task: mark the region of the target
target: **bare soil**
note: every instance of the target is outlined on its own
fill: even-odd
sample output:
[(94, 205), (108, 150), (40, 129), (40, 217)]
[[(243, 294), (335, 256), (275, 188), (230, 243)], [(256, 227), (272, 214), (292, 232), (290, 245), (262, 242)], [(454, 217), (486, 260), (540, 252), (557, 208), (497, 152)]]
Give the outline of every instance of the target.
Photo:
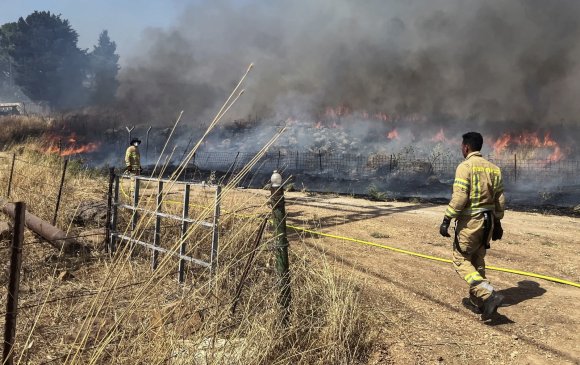
[[(305, 236), (294, 232), (294, 244), (308, 246), (310, 252), (323, 252), (336, 260), (336, 265), (352, 272), (354, 278), (365, 284), (365, 305), (380, 333), (370, 364), (555, 364), (580, 363), (580, 288), (502, 272), (488, 271), (488, 276), (496, 289), (506, 296), (506, 306), (499, 309), (500, 314), (490, 322), (483, 322), (460, 302), (467, 294), (467, 285), (454, 271), (450, 264), (427, 260), (366, 245), (334, 239)], [(451, 258), (452, 240), (439, 236), (438, 229), (445, 207), (441, 205), (392, 202), (377, 202), (335, 195), (306, 195), (302, 193), (287, 193), (287, 213), (291, 223), (315, 228), (319, 231), (351, 237), (444, 258)], [(580, 218), (507, 211), (503, 224), (504, 240), (493, 242), (486, 259), (488, 265), (527, 271), (580, 282)]]

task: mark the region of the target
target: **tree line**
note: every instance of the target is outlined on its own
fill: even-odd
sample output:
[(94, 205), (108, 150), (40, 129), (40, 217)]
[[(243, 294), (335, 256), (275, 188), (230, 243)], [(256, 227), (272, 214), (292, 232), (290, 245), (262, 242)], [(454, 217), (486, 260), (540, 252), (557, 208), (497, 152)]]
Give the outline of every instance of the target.
[(101, 33), (92, 51), (77, 47), (78, 34), (71, 26), (68, 20), (48, 11), (36, 11), (25, 18), (21, 17), (17, 21), (0, 25), (0, 91), (4, 90), (4, 96), (9, 89), (14, 96), (17, 90), (35, 102), (46, 103), (56, 109), (72, 108), (88, 105), (112, 105), (118, 86), (117, 76), (119, 68), (115, 42), (111, 40), (106, 29)]

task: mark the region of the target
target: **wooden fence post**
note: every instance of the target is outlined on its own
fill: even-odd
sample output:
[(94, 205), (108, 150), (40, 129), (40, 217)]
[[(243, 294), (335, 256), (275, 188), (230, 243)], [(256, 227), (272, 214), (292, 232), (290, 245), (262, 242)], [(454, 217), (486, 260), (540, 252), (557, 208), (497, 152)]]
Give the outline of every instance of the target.
[(11, 247), (10, 270), (10, 276), (9, 280), (5, 319), (4, 343), (3, 352), (3, 364), (13, 365), (13, 348), (16, 332), (16, 326), (18, 303), (21, 264), (22, 258), (22, 248), (24, 237), (24, 233), (26, 206), (24, 202), (16, 202), (15, 207), (14, 228)]
[(52, 225), (55, 226), (60, 205), (65, 178), (68, 163), (69, 159), (65, 159), (63, 164), (63, 168), (57, 198), (55, 210), (52, 222)]
[(12, 164), (11, 162), (11, 167), (8, 184), (6, 197), (8, 198), (10, 197), (12, 184), (13, 176), (15, 165), (16, 154), (14, 153), (13, 152)]
[(283, 310), (282, 321), (283, 326), (289, 325), (289, 320), (291, 296), (290, 277), (288, 251), (288, 242), (286, 228), (286, 218), (284, 192), (281, 176), (275, 170), (271, 180), (271, 195), (270, 200), (272, 208), (272, 224), (275, 234), (274, 242), (275, 246), (276, 270), (278, 274), (279, 295), (278, 302), (281, 306)]

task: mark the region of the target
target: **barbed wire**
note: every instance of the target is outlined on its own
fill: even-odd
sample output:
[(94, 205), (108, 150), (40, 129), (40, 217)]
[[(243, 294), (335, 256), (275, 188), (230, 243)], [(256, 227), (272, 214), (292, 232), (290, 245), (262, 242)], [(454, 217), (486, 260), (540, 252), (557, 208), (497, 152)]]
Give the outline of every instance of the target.
[(15, 161), (21, 162), (26, 164), (28, 165), (32, 165), (37, 167), (48, 168), (54, 169), (54, 168), (58, 166), (59, 165), (52, 165), (42, 164), (37, 162), (27, 161), (19, 158), (15, 158)]
[[(19, 176), (27, 180), (28, 181), (36, 183), (41, 182), (38, 180), (43, 180), (41, 185), (48, 186), (52, 187), (59, 190), (60, 186), (54, 183), (51, 183), (47, 181), (41, 176), (37, 178), (39, 179), (34, 179), (34, 177), (29, 176), (19, 172), (15, 170), (13, 173), (14, 175)], [(14, 179), (13, 182), (14, 184)]]
[[(19, 307), (18, 306), (18, 311), (27, 309), (31, 309), (43, 305), (58, 302), (63, 300), (74, 299), (93, 296), (102, 293), (106, 293), (114, 291), (128, 288), (134, 286), (141, 285), (147, 282), (147, 279), (139, 282), (127, 284), (122, 286), (100, 291), (98, 290), (94, 290), (90, 292), (83, 293), (75, 295), (60, 297), (48, 300), (44, 300), (36, 302)], [(5, 315), (7, 312), (0, 312), (0, 316)]]

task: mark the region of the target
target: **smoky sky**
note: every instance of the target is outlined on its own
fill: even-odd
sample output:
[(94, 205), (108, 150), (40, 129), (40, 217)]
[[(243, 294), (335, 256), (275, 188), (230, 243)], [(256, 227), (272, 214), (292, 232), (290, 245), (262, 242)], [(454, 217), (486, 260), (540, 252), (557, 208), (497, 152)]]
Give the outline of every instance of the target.
[(121, 73), (119, 96), (122, 104), (135, 110), (135, 117), (163, 121), (184, 109), (189, 119), (206, 118), (217, 110), (250, 62), (256, 65), (247, 83), (247, 92), (232, 111), (232, 118), (254, 115), (283, 118), (313, 116), (330, 106), (342, 105), (356, 111), (445, 116), (483, 121), (510, 121), (536, 124), (577, 123), (580, 109), (577, 97), (580, 93), (580, 1), (547, 0), (426, 0), (420, 1), (404, 0), (304, 0), (252, 1), (216, 0), (191, 4), (170, 29), (149, 29), (144, 33), (136, 54), (132, 55)]

